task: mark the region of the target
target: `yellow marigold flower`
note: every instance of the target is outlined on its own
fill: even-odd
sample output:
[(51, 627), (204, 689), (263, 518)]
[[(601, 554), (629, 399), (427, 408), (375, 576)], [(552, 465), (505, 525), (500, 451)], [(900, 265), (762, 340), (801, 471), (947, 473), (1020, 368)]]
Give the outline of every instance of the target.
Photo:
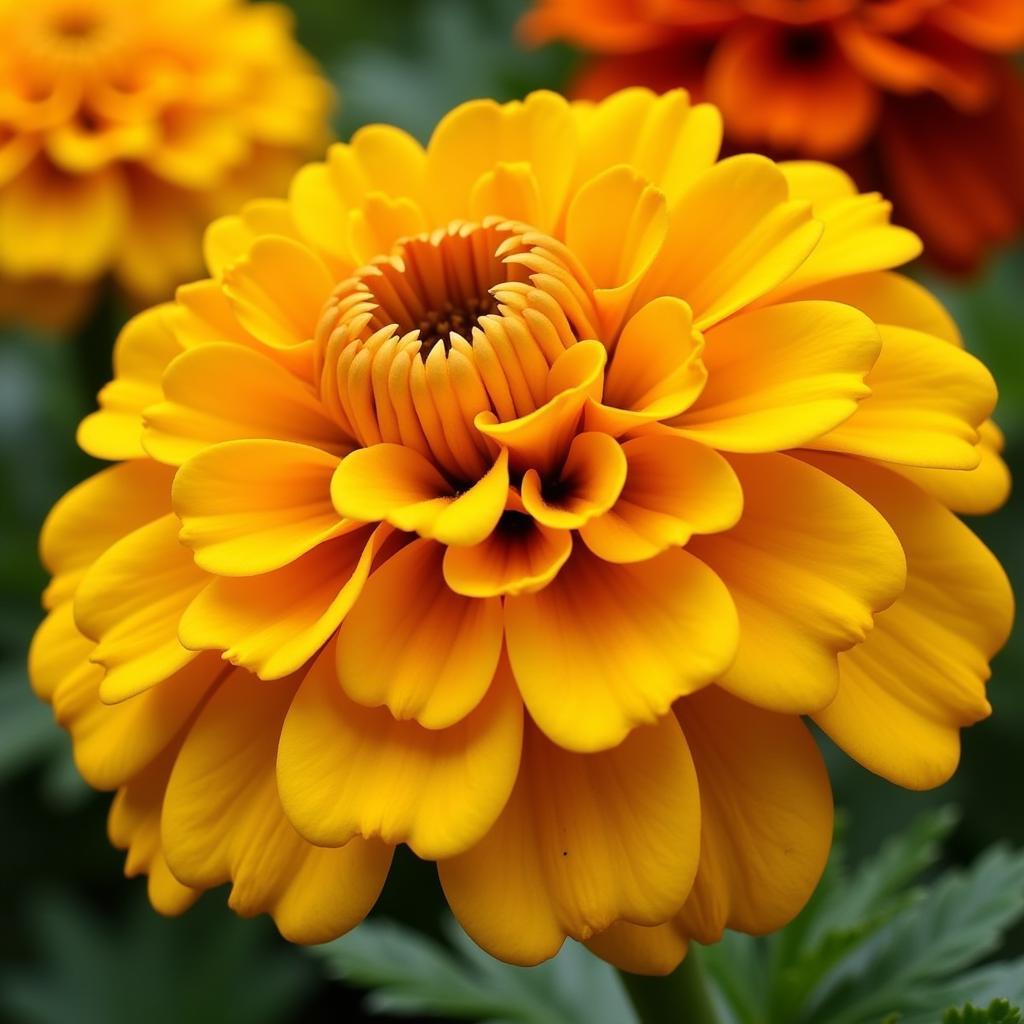
[(162, 912), (180, 912), (203, 889), (231, 881), (230, 904), (243, 914), (268, 911), (288, 938), (318, 942), (354, 926), (375, 902), (397, 843), (437, 863), (449, 904), (470, 935), (496, 956), (527, 965), (554, 955), (568, 935), (630, 970), (669, 970), (691, 939), (714, 942), (726, 926), (759, 933), (786, 923), (810, 896), (825, 863), (833, 823), (829, 782), (804, 714), (865, 766), (906, 787), (936, 786), (956, 768), (959, 728), (986, 716), (988, 661), (1008, 635), (1012, 599), (1001, 567), (953, 513), (990, 510), (1006, 497), (989, 372), (963, 349), (951, 320), (923, 288), (889, 270), (918, 254), (916, 237), (888, 223), (889, 205), (822, 163), (778, 164), (750, 154), (717, 161), (722, 126), (714, 108), (634, 88), (593, 106), (540, 92), (519, 103), (469, 102), (443, 118), (426, 149), (394, 127), (371, 126), (295, 176), (288, 201), (255, 203), (211, 226), (205, 242), (211, 276), (130, 322), (116, 343), (116, 376), (80, 429), (83, 448), (115, 463), (61, 499), (43, 530), (42, 555), (55, 576), (31, 657), (35, 687), (73, 736), (79, 769), (94, 786), (116, 789), (109, 830)]
[(297, 166), (324, 142), (330, 91), (309, 57), (292, 41), (289, 11), (279, 5), (213, 0), (0, 0), (0, 231), (0, 308), (9, 312), (22, 289), (38, 299), (40, 282), (59, 301), (88, 294), (88, 285), (110, 271), (136, 301), (148, 303), (170, 295), (175, 285), (201, 273), (200, 243), (204, 226), (214, 217), (235, 210), (247, 198), (281, 192)]

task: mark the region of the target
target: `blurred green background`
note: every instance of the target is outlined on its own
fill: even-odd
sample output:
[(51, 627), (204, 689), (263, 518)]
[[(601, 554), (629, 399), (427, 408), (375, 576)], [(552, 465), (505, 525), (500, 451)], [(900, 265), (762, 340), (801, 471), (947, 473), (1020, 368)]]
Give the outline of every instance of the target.
[[(359, 1020), (360, 994), (328, 981), (311, 958), (280, 940), (267, 920), (239, 921), (225, 909), (223, 892), (210, 894), (181, 920), (164, 921), (148, 908), (143, 880), (124, 881), (121, 854), (108, 846), (104, 829), (109, 796), (89, 792), (73, 770), (66, 739), (28, 689), (24, 666), (29, 637), (40, 618), (39, 595), (46, 579), (35, 554), (38, 528), (52, 501), (95, 468), (74, 445), (74, 428), (109, 374), (110, 346), (126, 312), (108, 295), (74, 341), (9, 332), (0, 341), (0, 790), (0, 1019), (18, 1024), (111, 1024), (179, 1022), (234, 1024)], [(361, 124), (385, 119), (425, 139), (436, 120), (454, 104), (472, 97), (513, 98), (539, 86), (561, 87), (572, 67), (572, 54), (557, 48), (525, 53), (515, 43), (514, 26), (526, 0), (293, 0), (299, 37), (339, 89), (335, 131), (343, 139)], [(929, 806), (956, 804), (963, 814), (948, 855), (965, 863), (998, 838), (1024, 845), (1020, 754), (1024, 732), (1024, 634), (1020, 630), (997, 662), (990, 692), (996, 714), (966, 734), (961, 771), (949, 785), (928, 794), (901, 793), (830, 750), (837, 803), (849, 813), (848, 845), (854, 860)], [(1024, 288), (1024, 247), (994, 259), (981, 276), (968, 284), (924, 275), (952, 309), (972, 349), (991, 366), (1002, 392), (997, 418), (1007, 434), (1010, 467), (1024, 475)], [(432, 870), (408, 856), (401, 858), (377, 912), (435, 932), (444, 905)], [(1024, 543), (1019, 496), (997, 515), (972, 524), (995, 551), (1015, 580), (1024, 581)], [(1012, 934), (1002, 957), (1024, 953), (1024, 932)]]

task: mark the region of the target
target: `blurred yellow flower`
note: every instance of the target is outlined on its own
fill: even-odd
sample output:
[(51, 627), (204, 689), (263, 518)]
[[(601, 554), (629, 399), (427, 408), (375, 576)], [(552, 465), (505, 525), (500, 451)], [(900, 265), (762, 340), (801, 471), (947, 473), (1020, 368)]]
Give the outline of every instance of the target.
[(443, 119), (426, 149), (394, 127), (371, 126), (295, 176), (288, 201), (255, 202), (207, 231), (210, 276), (130, 322), (116, 343), (115, 376), (79, 433), (86, 451), (117, 463), (76, 488), (55, 506), (41, 543), (54, 578), (32, 653), (33, 684), (71, 733), (80, 770), (93, 785), (117, 790), (109, 830), (162, 912), (180, 912), (202, 890), (231, 880), (230, 904), (243, 914), (268, 911), (288, 938), (319, 942), (354, 926), (375, 902), (397, 843), (438, 864), (448, 901), (468, 933), (497, 957), (528, 965), (554, 955), (568, 935), (630, 970), (667, 971), (684, 955), (688, 938), (714, 942), (726, 926), (759, 933), (782, 926), (805, 904), (825, 864), (833, 824), (829, 782), (804, 714), (865, 766), (906, 787), (936, 786), (956, 769), (960, 728), (985, 716), (988, 660), (1006, 639), (1013, 601), (1000, 566), (953, 512), (991, 510), (1006, 497), (989, 372), (963, 349), (948, 315), (924, 289), (889, 270), (918, 254), (918, 239), (888, 222), (889, 206), (823, 163), (779, 165), (754, 155), (718, 161), (720, 116), (682, 94), (626, 90), (595, 106), (539, 92), (521, 103), (468, 102)]
[(325, 142), (330, 92), (310, 58), (291, 39), (290, 13), (282, 6), (219, 0), (0, 0), (0, 280), (0, 308), (45, 318), (55, 304), (73, 306), (96, 280), (110, 271), (135, 302), (148, 303), (169, 296), (177, 284), (201, 273), (200, 239), (206, 223), (254, 196), (280, 193), (299, 164)]

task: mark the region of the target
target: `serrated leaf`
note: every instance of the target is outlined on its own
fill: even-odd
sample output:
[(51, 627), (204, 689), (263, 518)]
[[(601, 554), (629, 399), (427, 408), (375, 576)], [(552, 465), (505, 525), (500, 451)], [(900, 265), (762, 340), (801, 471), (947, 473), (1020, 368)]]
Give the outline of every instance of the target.
[(943, 1024), (1021, 1024), (1022, 1019), (1020, 1010), (1012, 1005), (1006, 1000), (994, 1000), (984, 1009), (979, 1009), (968, 1003), (962, 1009), (950, 1008), (943, 1017)]
[(887, 1012), (931, 1011), (936, 1017), (950, 1004), (936, 998), (937, 990), (956, 974), (995, 951), (1005, 930), (1024, 914), (1024, 855), (998, 847), (989, 850), (964, 872), (950, 872), (928, 889), (926, 896), (903, 910), (840, 964), (808, 1004), (809, 1019), (824, 1019), (833, 1024), (872, 1024)]
[(475, 946), (452, 922), (448, 930), (453, 946), (447, 946), (392, 921), (370, 920), (339, 940), (312, 948), (312, 952), (324, 960), (329, 973), (349, 983), (372, 990), (365, 1003), (372, 1012), (396, 1015), (445, 1017), (499, 1024), (635, 1024), (636, 1018), (615, 972), (581, 947), (569, 942), (556, 958), (536, 968), (518, 968), (499, 962)]

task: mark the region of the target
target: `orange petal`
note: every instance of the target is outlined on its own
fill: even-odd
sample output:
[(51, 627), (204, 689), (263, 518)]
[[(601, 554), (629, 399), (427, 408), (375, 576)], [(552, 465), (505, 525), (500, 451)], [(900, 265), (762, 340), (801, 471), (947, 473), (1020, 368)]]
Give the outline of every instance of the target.
[(525, 511), (542, 525), (556, 529), (574, 529), (607, 512), (617, 500), (625, 483), (627, 464), (622, 448), (615, 439), (604, 433), (588, 432), (573, 437), (558, 479), (544, 484), (536, 470), (527, 470), (522, 479), (521, 498)]
[(385, 521), (406, 532), (415, 532), (445, 544), (472, 545), (480, 542), (494, 529), (505, 507), (509, 481), (507, 453), (502, 449), (488, 473), (461, 494), (423, 455), (411, 448), (395, 444), (381, 443), (352, 452), (341, 463), (334, 475), (330, 492), (339, 514), (366, 522)]
[(771, 933), (789, 923), (809, 900), (825, 868), (833, 833), (833, 805), (828, 773), (813, 736), (797, 717), (758, 710), (712, 686), (679, 702), (675, 707), (694, 758), (700, 790), (701, 812), (701, 860), (693, 890), (677, 922), (685, 933), (705, 944), (719, 941), (725, 926), (753, 934)]
[(589, 429), (597, 429), (618, 435), (642, 424), (668, 418), (684, 412), (695, 400), (705, 385), (707, 374), (701, 358), (704, 340), (693, 327), (691, 310), (681, 299), (665, 296), (651, 301), (630, 318), (617, 341), (606, 377), (603, 397), (600, 404), (591, 403), (587, 411), (586, 422)]
[(329, 647), (308, 673), (292, 703), (282, 731), (277, 760), (277, 777), (281, 798), (290, 820), (309, 841), (328, 846), (343, 845), (356, 837), (379, 838), (390, 844), (405, 842), (421, 857), (433, 859), (454, 855), (475, 844), (493, 824), (509, 796), (518, 771), (523, 729), (522, 705), (506, 669), (474, 711), (454, 727), (431, 731), (412, 721), (398, 721), (384, 708), (366, 708), (347, 699), (334, 672), (334, 651)]
[(175, 510), (182, 523), (179, 540), (194, 551), (196, 563), (210, 573), (227, 576), (251, 576), (281, 568), (333, 536), (357, 528), (358, 524), (341, 520), (330, 497), (331, 477), (339, 462), (336, 456), (306, 445), (274, 440), (240, 440), (219, 443), (193, 456), (179, 470), (174, 480), (173, 495)]
[(329, 540), (281, 569), (260, 576), (214, 579), (198, 594), (182, 615), (179, 630), (181, 642), (191, 650), (222, 650), (224, 659), (252, 670), (265, 679), (277, 679), (298, 669), (327, 641), (357, 599), (380, 548), (392, 531), (385, 525), (372, 532), (369, 527)]
[(178, 519), (168, 514), (132, 532), (108, 549), (89, 569), (75, 595), (75, 619), (82, 632), (98, 644), (90, 657), (108, 670), (101, 685), (101, 699), (111, 702), (126, 699), (156, 684), (187, 664), (196, 655), (179, 642), (177, 632), (180, 616), (208, 577), (194, 564), (191, 553), (177, 541)]
[(374, 572), (338, 634), (338, 677), (350, 698), (370, 707), (385, 705), (399, 719), (413, 718), (429, 729), (447, 728), (464, 717), (478, 704), (492, 681), (501, 650), (503, 632), (501, 606), (499, 598), (472, 599), (449, 590), (442, 572), (443, 547), (429, 540), (417, 540), (400, 551)]
[(686, 552), (673, 549), (649, 560), (629, 565), (610, 565), (577, 544), (572, 557), (555, 579), (540, 592), (505, 598), (506, 641), (513, 671), (533, 720), (556, 744), (583, 753), (617, 745), (635, 726), (657, 720), (677, 697), (700, 688), (721, 674), (733, 658), (737, 639), (736, 614), (727, 590), (714, 573)]
[(506, 807), (490, 832), (473, 849), (438, 864), (442, 884), (453, 913), (472, 938), (491, 954), (515, 964), (533, 964), (554, 956), (567, 936), (584, 941), (621, 919), (651, 926), (667, 920), (687, 897), (697, 865), (700, 812), (693, 766), (680, 727), (671, 715), (637, 730), (615, 749), (592, 755), (571, 754), (549, 742), (536, 729), (527, 729), (519, 778)]
[(479, 544), (471, 547), (449, 547), (444, 554), (443, 570), (446, 583), (456, 593), (475, 598), (531, 593), (543, 588), (551, 581), (568, 559), (572, 550), (572, 534), (568, 531), (549, 528), (520, 511), (509, 509), (504, 514), (492, 534)]
[(833, 699), (838, 681), (837, 653), (865, 640), (877, 613), (895, 600), (905, 584), (905, 562), (897, 537), (879, 513), (850, 489), (786, 455), (768, 455), (731, 459), (744, 491), (744, 514), (738, 525), (728, 532), (694, 539), (689, 549), (720, 575), (735, 600), (740, 622), (740, 640), (736, 658), (718, 683), (744, 700), (776, 711), (797, 714), (818, 710)]
[(274, 763), (283, 721), (296, 689), (295, 682), (263, 683), (244, 671), (234, 671), (218, 689), (191, 728), (173, 768), (164, 801), (161, 830), (167, 860), (175, 876), (184, 884), (204, 890), (231, 881), (229, 905), (243, 917), (269, 912), (286, 938), (303, 943), (324, 942), (352, 928), (364, 918), (376, 900), (391, 864), (392, 849), (379, 842), (357, 838), (338, 849), (322, 849), (305, 842), (285, 817), (277, 792)]

